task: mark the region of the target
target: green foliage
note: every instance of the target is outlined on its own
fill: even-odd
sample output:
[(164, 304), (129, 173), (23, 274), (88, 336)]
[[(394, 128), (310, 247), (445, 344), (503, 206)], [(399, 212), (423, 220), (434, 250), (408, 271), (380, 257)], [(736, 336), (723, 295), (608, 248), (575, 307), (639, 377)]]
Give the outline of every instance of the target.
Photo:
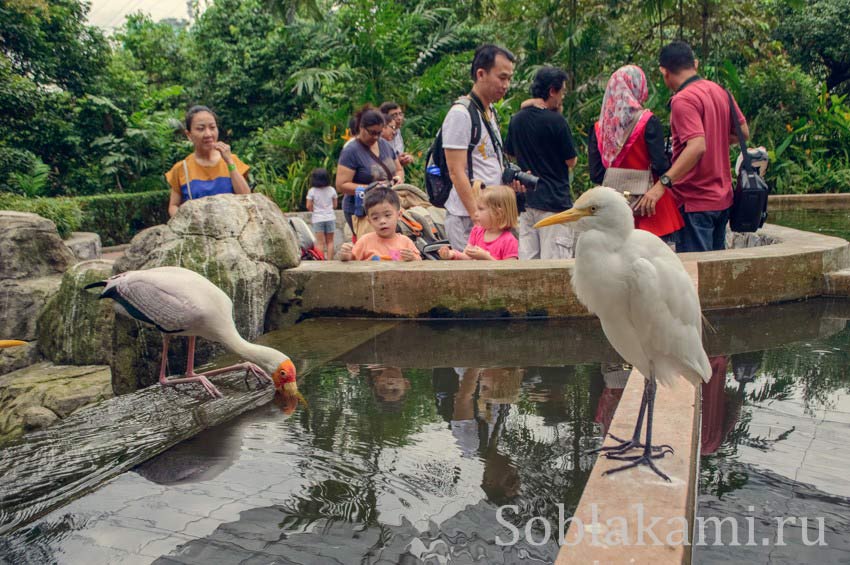
[[(310, 169), (324, 165), (333, 175), (348, 117), (363, 104), (394, 100), (406, 107), (404, 134), (407, 150), (419, 158), (405, 171), (408, 182), (422, 182), (421, 154), (426, 151), (452, 100), (470, 89), (469, 69), (474, 47), (485, 41), (503, 44), (518, 55), (513, 88), (499, 105), (503, 128), (526, 96), (534, 72), (544, 63), (562, 67), (570, 73), (564, 110), (580, 152), (572, 188), (578, 193), (590, 186), (584, 145), (589, 128), (597, 118), (605, 84), (611, 72), (627, 62), (642, 65), (650, 82), (649, 106), (664, 120), (669, 93), (656, 69), (659, 48), (676, 37), (690, 41), (701, 60), (700, 72), (732, 89), (749, 120), (755, 143), (773, 149), (769, 178), (779, 192), (849, 190), (845, 104), (840, 95), (850, 72), (849, 0), (756, 0), (746, 3), (715, 0), (648, 0), (621, 2), (535, 0), (523, 3), (502, 0), (449, 2), (445, 0), (349, 0), (334, 4), (317, 0), (213, 0), (190, 28), (180, 22), (155, 22), (143, 14), (132, 14), (110, 40), (84, 22), (88, 5), (78, 0), (0, 0), (0, 161), (0, 191), (55, 196), (155, 190), (165, 187), (161, 176), (192, 149), (183, 137), (174, 133), (188, 105), (199, 103), (211, 106), (219, 114), (221, 135), (251, 168), (256, 187), (287, 210), (302, 207)], [(831, 98), (817, 99), (825, 87)]]
[(68, 237), (72, 231), (79, 231), (83, 218), (83, 213), (79, 204), (74, 198), (45, 198), (39, 197), (31, 198), (5, 193), (0, 193), (0, 209), (34, 213), (52, 221), (56, 226), (60, 236), (64, 238)]
[(167, 190), (152, 191), (126, 194), (106, 194), (93, 196), (79, 197), (72, 200), (81, 209), (82, 213), (79, 229), (100, 234), (103, 245), (110, 246), (129, 242), (135, 234), (143, 229), (154, 225), (167, 223), (168, 218), (167, 209), (169, 194)]
[(839, 88), (847, 92), (850, 76), (850, 0), (807, 0), (789, 3), (780, 8), (781, 20), (775, 31), (775, 36), (783, 42), (793, 56), (802, 66), (814, 70), (819, 78), (825, 79), (827, 88), (831, 91)]
[(45, 191), (49, 181), (50, 168), (40, 160), (36, 160), (31, 169), (28, 173), (15, 172), (9, 173), (13, 183), (25, 197), (34, 198), (43, 195)]

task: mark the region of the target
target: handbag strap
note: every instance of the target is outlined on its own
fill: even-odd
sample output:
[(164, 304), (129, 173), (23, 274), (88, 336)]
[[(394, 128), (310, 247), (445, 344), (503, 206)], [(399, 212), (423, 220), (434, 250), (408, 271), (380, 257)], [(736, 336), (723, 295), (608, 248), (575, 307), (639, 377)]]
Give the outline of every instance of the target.
[[(393, 176), (389, 169), (383, 161), (377, 156), (373, 153), (370, 147), (369, 147), (359, 139), (357, 140), (362, 146), (371, 158), (377, 162), (383, 169), (387, 175), (387, 181), (392, 182)], [(380, 153), (380, 138), (377, 143), (378, 143), (379, 151)]]
[(734, 125), (739, 144), (742, 152), (742, 165), (745, 171), (749, 174), (755, 173), (750, 155), (749, 155), (746, 142), (738, 119), (735, 110), (735, 104), (734, 99), (730, 91), (727, 89), (726, 91), (729, 99), (730, 113), (731, 120)]
[(186, 158), (183, 161), (183, 168), (186, 179), (186, 184), (188, 196), (190, 200), (193, 199), (191, 191), (190, 182), (190, 178)]

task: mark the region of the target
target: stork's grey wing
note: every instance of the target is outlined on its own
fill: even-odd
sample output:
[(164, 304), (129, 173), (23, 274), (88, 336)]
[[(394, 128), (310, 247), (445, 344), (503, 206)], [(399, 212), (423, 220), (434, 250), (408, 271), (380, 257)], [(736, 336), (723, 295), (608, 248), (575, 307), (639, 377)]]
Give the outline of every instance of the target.
[(180, 332), (189, 329), (193, 326), (197, 314), (184, 297), (167, 291), (149, 281), (138, 278), (133, 278), (124, 281), (118, 286), (117, 290), (123, 300), (142, 314), (162, 331), (168, 333)]

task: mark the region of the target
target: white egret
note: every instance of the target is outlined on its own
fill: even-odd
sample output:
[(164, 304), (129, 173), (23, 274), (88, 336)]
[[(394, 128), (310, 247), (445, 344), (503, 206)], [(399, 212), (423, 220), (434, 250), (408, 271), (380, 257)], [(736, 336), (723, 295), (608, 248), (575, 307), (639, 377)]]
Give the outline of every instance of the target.
[[(658, 237), (646, 231), (635, 229), (633, 211), (620, 193), (608, 187), (596, 187), (581, 195), (572, 208), (538, 222), (537, 228), (557, 223), (575, 222), (575, 229), (579, 232), (572, 283), (579, 301), (600, 319), (604, 333), (616, 351), (629, 363), (636, 367), (646, 378), (644, 393), (633, 436), (629, 441), (615, 438), (621, 445), (602, 449), (609, 458), (632, 462), (607, 472), (612, 473), (643, 464), (648, 466), (665, 479), (670, 480), (652, 461), (673, 450), (668, 446), (652, 447), (652, 428), (656, 382), (669, 387), (681, 376), (696, 384), (710, 381), (711, 369), (702, 342), (702, 318), (698, 295), (691, 279), (677, 255)], [(643, 447), (643, 454), (638, 456), (622, 455), (628, 449)], [(646, 442), (641, 444), (639, 435), (646, 414)]]
[[(106, 280), (86, 285), (86, 289), (101, 286), (105, 287), (99, 298), (113, 298), (117, 312), (160, 330), (164, 339), (159, 379), (161, 386), (197, 382), (214, 398), (223, 396), (207, 377), (239, 369), (270, 382), (286, 397), (300, 396), (297, 389), (294, 365), (288, 356), (272, 348), (250, 343), (239, 335), (232, 318), (233, 304), (229, 297), (220, 289), (201, 275), (187, 269), (169, 266), (121, 273)], [(222, 343), (230, 350), (251, 361), (202, 373), (194, 373), (195, 336)], [(186, 373), (184, 378), (168, 379), (166, 375), (167, 352), (170, 335), (189, 336)]]

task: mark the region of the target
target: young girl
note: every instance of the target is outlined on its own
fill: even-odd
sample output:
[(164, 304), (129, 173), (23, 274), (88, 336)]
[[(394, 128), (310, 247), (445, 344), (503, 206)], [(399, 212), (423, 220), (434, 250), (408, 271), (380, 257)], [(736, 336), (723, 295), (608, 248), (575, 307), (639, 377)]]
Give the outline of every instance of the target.
[(509, 187), (501, 185), (484, 189), (478, 199), (474, 219), (476, 225), (471, 231), (467, 245), (463, 252), (444, 247), (439, 249), (439, 254), (442, 259), (466, 259), (491, 260), (518, 259), (518, 241), (511, 231), (518, 225), (518, 215), (515, 192)]
[(319, 250), (328, 259), (332, 259), (334, 254), (334, 235), (336, 224), (336, 218), (334, 210), (337, 205), (337, 193), (335, 188), (330, 185), (329, 172), (323, 168), (317, 168), (311, 171), (310, 180), (311, 186), (306, 197), (307, 209), (312, 212), (312, 226), (315, 233)]

